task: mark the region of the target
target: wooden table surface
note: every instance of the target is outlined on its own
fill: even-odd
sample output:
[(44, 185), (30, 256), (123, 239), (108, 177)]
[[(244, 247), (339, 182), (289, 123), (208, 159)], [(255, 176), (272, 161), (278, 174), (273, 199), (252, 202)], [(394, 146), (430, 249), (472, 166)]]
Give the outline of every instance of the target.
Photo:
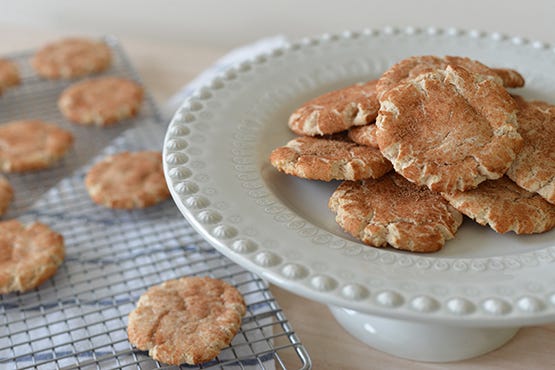
[[(555, 369), (555, 324), (528, 327), (523, 329), (507, 344), (498, 350), (473, 359), (448, 364), (422, 363), (397, 358), (373, 349), (349, 335), (335, 320), (325, 305), (304, 298), (272, 285), (271, 290), (295, 331), (311, 357), (314, 369), (504, 369)], [(177, 44), (130, 39), (118, 37), (146, 86), (160, 106), (179, 89), (229, 50), (213, 48), (190, 44)], [(0, 53), (4, 54), (39, 47), (45, 43), (63, 36), (74, 36), (51, 30), (40, 30), (0, 24)]]

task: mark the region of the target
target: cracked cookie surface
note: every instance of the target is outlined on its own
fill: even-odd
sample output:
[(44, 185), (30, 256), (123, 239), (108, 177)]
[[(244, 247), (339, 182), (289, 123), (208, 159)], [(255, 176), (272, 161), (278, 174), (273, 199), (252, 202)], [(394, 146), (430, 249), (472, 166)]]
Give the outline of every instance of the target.
[(522, 87), (525, 82), (523, 77), (516, 71), (512, 69), (502, 68), (491, 68), (479, 62), (466, 57), (450, 56), (440, 57), (429, 55), (424, 56), (413, 56), (400, 61), (387, 70), (380, 78), (376, 86), (377, 95), (380, 99), (387, 91), (408, 79), (413, 79), (421, 74), (446, 69), (449, 65), (462, 67), (473, 73), (491, 77), (497, 80), (506, 87)]
[(539, 195), (521, 188), (505, 176), (500, 179), (485, 181), (475, 189), (467, 191), (443, 195), (452, 205), (462, 213), (473, 219), (481, 225), (488, 225), (498, 233), (504, 233), (512, 231), (518, 234), (525, 234), (540, 233), (548, 231), (555, 227), (555, 206), (549, 203)]
[(518, 185), (529, 191), (538, 193), (551, 204), (555, 204), (555, 106), (544, 102), (538, 101), (527, 102), (521, 97), (514, 97), (518, 107), (517, 117), (519, 124), (519, 132), (523, 138), (523, 147), (517, 155), (506, 175)]
[(379, 109), (379, 105), (376, 94), (376, 86), (377, 80), (373, 80), (362, 84), (358, 84), (332, 91), (308, 101), (291, 114), (288, 123), (290, 129), (297, 134), (311, 136), (334, 134), (348, 129), (353, 126), (364, 125), (375, 120)]
[(6, 123), (0, 125), (0, 171), (5, 172), (21, 172), (37, 170), (48, 168), (65, 155), (68, 150), (72, 147), (74, 139), (71, 133), (53, 124), (44, 122), (39, 120), (23, 120), (21, 121), (13, 121)]
[(346, 181), (341, 184), (332, 195), (328, 204), (331, 210), (336, 213), (336, 221), (347, 232), (369, 245), (379, 247), (391, 246), (397, 249), (415, 252), (433, 252), (442, 248), (446, 241), (453, 238), (462, 221), (462, 215), (438, 194), (434, 193), (425, 187), (419, 187), (411, 183), (396, 173), (390, 173), (377, 180), (371, 179), (359, 181)]
[(135, 309), (129, 314), (128, 327), (128, 336), (131, 343), (141, 350), (148, 350), (151, 357), (166, 364), (177, 365), (184, 363), (193, 365), (211, 360), (217, 356), (223, 348), (227, 347), (239, 330), (242, 318), (246, 311), (246, 305), (240, 292), (233, 286), (221, 280), (205, 277), (185, 277), (175, 280), (170, 280), (148, 289), (140, 298)]
[(376, 122), (378, 144), (381, 151), (392, 163), (396, 171), (417, 185), (427, 185), (432, 191), (449, 192), (474, 188), (484, 180), (500, 178), (509, 168), (522, 145), (522, 139), (517, 130), (516, 103), (503, 86), (490, 77), (476, 74), (457, 66), (449, 66), (445, 69), (421, 74), (413, 79), (407, 79), (383, 95), (379, 115)]
[(169, 198), (169, 191), (165, 181), (163, 171), (162, 156), (160, 152), (152, 151), (139, 151), (137, 152), (124, 152), (112, 155), (105, 158), (91, 167), (85, 178), (85, 186), (92, 200), (98, 204), (111, 208), (127, 209), (148, 207)]
[(354, 142), (361, 145), (364, 145), (376, 148), (379, 148), (376, 135), (377, 127), (375, 124), (368, 124), (368, 125), (352, 127), (348, 130), (348, 137)]
[(60, 110), (67, 119), (74, 123), (85, 125), (107, 126), (137, 115), (141, 107), (143, 98), (143, 88), (134, 81), (128, 79), (117, 77), (99, 77), (84, 80), (70, 86), (63, 91), (58, 100), (58, 106)]
[(37, 222), (26, 225), (17, 220), (0, 222), (0, 294), (15, 292), (23, 292), (35, 288), (54, 275), (63, 261), (65, 253), (64, 240), (61, 234), (57, 233), (44, 224)]
[(346, 140), (310, 137), (299, 137), (290, 141), (284, 146), (274, 149), (270, 156), (270, 161), (273, 166), (282, 172), (299, 177), (316, 180), (328, 181), (335, 180), (355, 180), (367, 178), (378, 178), (392, 169), (391, 163), (375, 148), (360, 145)]
[(31, 61), (31, 65), (40, 76), (51, 79), (67, 79), (74, 78), (102, 71), (109, 67), (111, 63), (111, 52), (108, 46), (104, 42), (92, 40), (84, 38), (67, 38), (50, 43), (46, 45), (36, 52)]

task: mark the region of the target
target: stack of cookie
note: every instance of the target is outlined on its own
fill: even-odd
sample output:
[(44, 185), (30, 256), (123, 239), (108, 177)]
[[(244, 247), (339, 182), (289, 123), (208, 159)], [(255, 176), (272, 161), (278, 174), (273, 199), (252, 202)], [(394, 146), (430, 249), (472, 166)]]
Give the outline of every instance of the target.
[(506, 88), (518, 88), (524, 85), (524, 78), (515, 70), (489, 67), (477, 61), (462, 57), (417, 56), (408, 58), (395, 64), (378, 79), (327, 93), (304, 104), (289, 117), (289, 128), (299, 136), (271, 153), (270, 161), (275, 168), (288, 174), (315, 180), (344, 180), (332, 195), (329, 204), (341, 228), (369, 245), (379, 247), (388, 246), (414, 252), (432, 252), (441, 249), (446, 240), (453, 238), (463, 219), (462, 214), (501, 233), (512, 231), (518, 234), (542, 233), (555, 227), (555, 112), (555, 106), (542, 102), (529, 102), (508, 92)]

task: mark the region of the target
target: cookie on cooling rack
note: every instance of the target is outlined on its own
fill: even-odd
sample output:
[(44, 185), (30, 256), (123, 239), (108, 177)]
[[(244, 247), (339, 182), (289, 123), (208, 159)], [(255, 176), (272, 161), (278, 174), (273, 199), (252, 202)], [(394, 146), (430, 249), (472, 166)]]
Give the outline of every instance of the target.
[(374, 123), (361, 126), (351, 127), (348, 131), (348, 137), (354, 142), (358, 144), (372, 147), (379, 148), (376, 135), (377, 127)]
[(555, 225), (555, 206), (549, 203), (539, 195), (521, 188), (505, 176), (497, 180), (489, 180), (482, 183), (475, 189), (463, 192), (457, 192), (450, 194), (443, 194), (453, 207), (482, 225), (488, 225), (498, 233), (504, 233), (512, 231), (518, 234), (526, 234), (541, 233), (551, 230)]
[(15, 63), (12, 61), (5, 59), (0, 59), (0, 96), (4, 90), (10, 87), (18, 85), (21, 83), (19, 71)]
[(475, 188), (481, 181), (500, 178), (509, 168), (522, 145), (522, 139), (517, 130), (516, 104), (504, 87), (489, 76), (477, 74), (455, 65), (450, 65), (444, 70), (440, 69), (409, 78), (388, 91), (381, 98), (381, 107), (376, 123), (378, 145), (384, 156), (391, 161), (396, 171), (417, 185), (426, 185), (433, 191), (450, 192)]
[(62, 236), (44, 224), (37, 222), (26, 225), (17, 220), (0, 222), (0, 293), (21, 292), (30, 290), (38, 286), (55, 274), (58, 268), (63, 261), (65, 253), (64, 240)]
[(103, 71), (109, 67), (111, 63), (112, 57), (110, 49), (103, 41), (99, 41), (83, 38), (66, 38), (46, 45), (36, 52), (31, 60), (31, 64), (35, 71), (41, 76), (50, 79), (69, 79)]
[(0, 216), (2, 216), (6, 211), (13, 198), (14, 193), (13, 188), (9, 182), (4, 176), (0, 175)]
[(148, 350), (151, 357), (156, 360), (167, 364), (176, 365), (184, 363), (195, 365), (214, 359), (222, 349), (228, 346), (240, 328), (242, 318), (246, 311), (246, 305), (241, 294), (236, 288), (221, 280), (208, 277), (184, 277), (176, 280), (170, 280), (148, 289), (140, 298), (135, 309), (129, 314), (127, 331), (130, 342), (140, 350)]
[(63, 115), (69, 120), (74, 123), (85, 125), (107, 126), (137, 115), (141, 107), (143, 99), (143, 88), (136, 82), (128, 79), (117, 77), (100, 77), (85, 80), (74, 84), (64, 90), (58, 100), (58, 106)]
[(459, 66), (473, 73), (494, 78), (506, 87), (519, 87), (523, 86), (525, 82), (523, 77), (516, 71), (512, 69), (502, 68), (491, 68), (479, 62), (466, 57), (450, 56), (440, 57), (428, 55), (426, 56), (413, 56), (400, 61), (387, 70), (379, 79), (376, 87), (377, 95), (381, 98), (386, 92), (400, 83), (407, 79), (413, 79), (420, 74), (434, 71), (439, 69), (443, 70), (448, 66)]
[(111, 208), (123, 209), (142, 208), (154, 205), (168, 198), (169, 191), (164, 178), (161, 153), (154, 151), (140, 151), (136, 152), (123, 152), (109, 156), (94, 165), (88, 172), (85, 179), (86, 188), (92, 200), (98, 204)]
[(360, 181), (346, 181), (339, 185), (331, 197), (328, 204), (330, 209), (336, 213), (336, 221), (343, 229), (366, 244), (377, 247), (384, 247), (389, 245), (397, 249), (415, 252), (434, 252), (442, 248), (446, 241), (453, 238), (462, 222), (462, 215), (438, 194), (431, 191), (425, 187), (419, 187), (411, 183), (398, 174), (392, 172), (378, 179), (368, 179)]
[(22, 120), (0, 124), (0, 171), (5, 172), (21, 172), (37, 170), (48, 168), (65, 155), (72, 146), (74, 139), (71, 133), (53, 124), (44, 122), (39, 120)]
[(270, 156), (270, 163), (280, 171), (295, 176), (309, 179), (326, 181), (337, 180), (355, 180), (367, 178), (377, 178), (390, 171), (393, 167), (383, 156), (378, 149), (360, 145), (338, 137), (333, 138), (323, 137), (313, 137), (303, 136), (291, 140), (284, 146), (274, 149)]
[(288, 124), (291, 130), (297, 134), (310, 136), (334, 134), (346, 130), (350, 127), (354, 126), (363, 125), (374, 121), (378, 113), (379, 105), (376, 95), (376, 85), (377, 81), (373, 80), (365, 83), (357, 84), (337, 90), (329, 92), (313, 99), (305, 103), (292, 114), (289, 119)]
[(529, 191), (538, 193), (551, 204), (555, 204), (555, 106), (547, 103), (538, 101), (528, 102), (521, 97), (515, 96), (518, 109), (517, 117), (519, 124), (519, 132), (523, 138), (524, 144), (507, 173), (508, 177), (521, 187)]

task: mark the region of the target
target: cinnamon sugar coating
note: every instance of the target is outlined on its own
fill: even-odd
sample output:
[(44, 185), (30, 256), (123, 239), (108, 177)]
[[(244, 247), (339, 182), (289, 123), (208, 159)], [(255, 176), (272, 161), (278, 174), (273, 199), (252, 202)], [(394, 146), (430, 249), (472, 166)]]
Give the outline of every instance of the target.
[(458, 66), (449, 66), (445, 69), (421, 74), (412, 79), (407, 79), (383, 95), (377, 122), (377, 137), (380, 150), (392, 163), (396, 171), (417, 185), (427, 185), (431, 190), (443, 192), (462, 191), (474, 188), (484, 180), (500, 178), (509, 168), (522, 146), (522, 139), (517, 130), (516, 104), (505, 88), (492, 77), (476, 74)]
[(17, 220), (0, 221), (0, 294), (15, 292), (24, 292), (35, 288), (54, 275), (63, 261), (65, 253), (64, 240), (61, 234), (57, 233), (44, 224), (37, 222), (26, 225)]
[(338, 179), (343, 180), (354, 180), (366, 178), (377, 178), (390, 171), (392, 166), (383, 156), (378, 149), (357, 144), (349, 141), (325, 138), (299, 137), (290, 141), (284, 146), (274, 149), (270, 156), (270, 161), (273, 166), (284, 173), (304, 178), (318, 180), (329, 181)]
[(305, 103), (294, 112), (290, 116), (288, 123), (291, 130), (299, 135), (315, 136), (320, 135), (327, 135), (343, 131), (353, 126), (364, 125), (374, 121), (378, 113), (379, 105), (376, 94), (376, 86), (377, 80), (373, 80), (362, 84), (357, 84), (329, 92), (323, 95), (317, 97)]
[(432, 192), (425, 187), (419, 187), (411, 183), (398, 174), (390, 173), (379, 179), (370, 179), (359, 181), (347, 181), (342, 183), (332, 195), (329, 201), (329, 208), (336, 213), (336, 220), (343, 229), (366, 244), (378, 247), (384, 247), (389, 245), (397, 249), (415, 252), (433, 252), (442, 248), (446, 241), (453, 238), (462, 221), (462, 215), (445, 201), (439, 194)]
[(240, 328), (242, 318), (246, 311), (246, 305), (240, 292), (234, 287), (221, 280), (205, 277), (185, 277), (175, 280), (170, 280), (148, 289), (140, 298), (135, 309), (129, 314), (127, 330), (130, 342), (140, 350), (148, 350), (151, 358), (167, 364), (176, 365), (184, 363), (195, 365), (214, 359), (222, 349), (228, 346)]

